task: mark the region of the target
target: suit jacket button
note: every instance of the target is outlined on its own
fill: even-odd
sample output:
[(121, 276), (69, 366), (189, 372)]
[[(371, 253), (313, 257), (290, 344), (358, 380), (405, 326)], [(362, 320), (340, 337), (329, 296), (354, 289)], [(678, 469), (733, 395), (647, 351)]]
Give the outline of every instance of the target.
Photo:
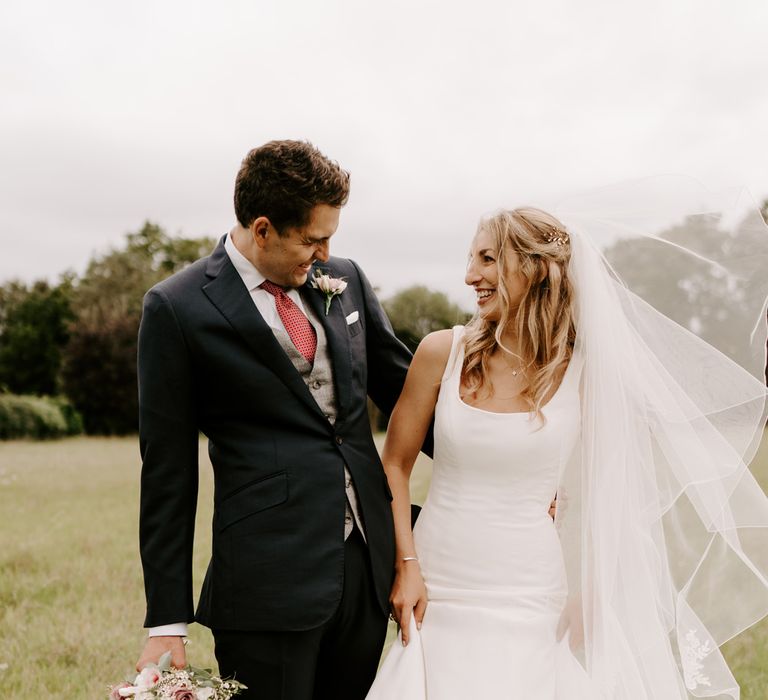
[(337, 435), (335, 439), (336, 443), (340, 446), (343, 442), (343, 438), (342, 437)]

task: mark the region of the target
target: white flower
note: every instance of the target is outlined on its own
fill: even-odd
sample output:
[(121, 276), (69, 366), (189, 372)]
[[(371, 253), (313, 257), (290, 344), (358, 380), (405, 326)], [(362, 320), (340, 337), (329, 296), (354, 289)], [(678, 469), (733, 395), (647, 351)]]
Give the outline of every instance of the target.
[(325, 306), (325, 313), (328, 315), (332, 298), (343, 293), (347, 286), (347, 282), (339, 278), (334, 278), (317, 270), (312, 280), (312, 284), (313, 288), (318, 289), (326, 295)]
[(132, 697), (136, 700), (152, 700), (153, 695), (147, 691), (156, 686), (162, 677), (162, 673), (156, 665), (148, 665), (136, 676), (133, 686), (126, 687), (118, 689), (118, 694), (122, 697)]
[(704, 667), (701, 661), (707, 657), (714, 650), (709, 639), (702, 643), (699, 639), (695, 630), (690, 630), (685, 637), (686, 643), (681, 646), (681, 659), (683, 667), (685, 683), (689, 690), (696, 690), (699, 685), (707, 686), (711, 686), (710, 678), (702, 673)]
[(312, 281), (314, 287), (319, 289), (326, 294), (341, 294), (346, 288), (347, 282), (338, 278), (333, 278), (326, 274), (318, 273)]
[(155, 665), (149, 665), (142, 669), (142, 670), (135, 679), (134, 684), (139, 690), (147, 690), (155, 686), (162, 677), (161, 671)]
[(212, 688), (201, 688), (196, 691), (198, 700), (210, 700), (214, 695), (216, 691)]
[(118, 694), (122, 697), (129, 697), (134, 699), (132, 700), (154, 700), (154, 694), (149, 690), (140, 688), (136, 686), (124, 688), (118, 689)]

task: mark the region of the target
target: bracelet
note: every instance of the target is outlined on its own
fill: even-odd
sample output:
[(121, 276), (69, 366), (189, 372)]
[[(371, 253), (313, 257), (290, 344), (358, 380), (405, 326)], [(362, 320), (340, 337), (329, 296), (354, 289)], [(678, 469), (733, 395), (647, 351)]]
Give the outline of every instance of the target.
[(414, 557), (408, 556), (410, 557), (402, 557), (402, 561), (404, 562), (409, 561), (419, 561), (418, 558), (419, 557), (412, 556)]

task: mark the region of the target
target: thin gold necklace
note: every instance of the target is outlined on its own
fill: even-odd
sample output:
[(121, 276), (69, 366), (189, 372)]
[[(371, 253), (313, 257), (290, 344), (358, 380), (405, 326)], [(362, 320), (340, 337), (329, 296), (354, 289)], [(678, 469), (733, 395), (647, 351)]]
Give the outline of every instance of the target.
[(506, 366), (511, 370), (513, 376), (517, 377), (516, 376), (521, 373), (525, 373), (525, 369), (522, 365), (518, 365), (517, 368), (514, 368), (507, 358), (507, 355), (513, 355), (516, 359), (520, 359), (518, 356), (508, 352), (501, 348), (501, 358)]

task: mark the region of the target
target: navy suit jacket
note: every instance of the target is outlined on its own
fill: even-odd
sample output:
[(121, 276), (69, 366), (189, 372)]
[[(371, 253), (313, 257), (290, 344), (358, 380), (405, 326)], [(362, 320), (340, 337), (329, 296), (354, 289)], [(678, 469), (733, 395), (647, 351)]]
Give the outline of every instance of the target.
[[(139, 337), (139, 393), (142, 466), (140, 521), (140, 546), (147, 601), (146, 627), (195, 620), (212, 628), (239, 630), (306, 630), (320, 625), (331, 617), (342, 595), (345, 509), (344, 464), (353, 477), (366, 530), (376, 595), (385, 612), (393, 575), (394, 541), (389, 488), (371, 433), (367, 409), (367, 395), (388, 415), (402, 390), (411, 354), (396, 337), (365, 276), (353, 261), (337, 258), (315, 266), (347, 281), (346, 291), (334, 298), (326, 317), (323, 294), (307, 283), (299, 292), (324, 325), (333, 366), (339, 416), (334, 426), (328, 422), (257, 308), (225, 251), (222, 239), (210, 257), (200, 260), (152, 288), (146, 295)], [(198, 432), (207, 435), (215, 483), (212, 554), (196, 613), (193, 609), (192, 555), (198, 482)], [(360, 317), (350, 325), (345, 318), (356, 310)]]

